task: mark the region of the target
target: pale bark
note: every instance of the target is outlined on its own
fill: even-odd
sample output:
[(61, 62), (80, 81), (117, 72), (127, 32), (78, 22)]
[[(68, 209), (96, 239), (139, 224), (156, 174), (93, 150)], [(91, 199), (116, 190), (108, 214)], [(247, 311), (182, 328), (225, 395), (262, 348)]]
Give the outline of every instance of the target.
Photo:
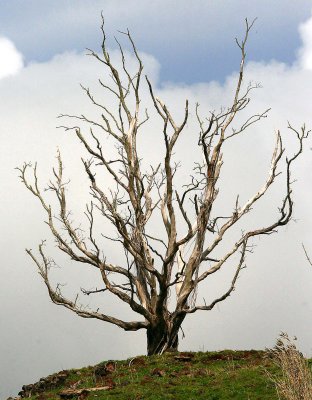
[[(216, 304), (228, 298), (235, 288), (240, 273), (245, 264), (246, 257), (252, 238), (273, 233), (291, 220), (293, 209), (291, 171), (292, 164), (302, 152), (303, 141), (309, 134), (304, 125), (299, 131), (289, 125), (297, 140), (298, 146), (293, 156), (285, 160), (285, 172), (286, 190), (276, 219), (269, 225), (243, 232), (220, 258), (214, 255), (226, 233), (249, 213), (261, 197), (265, 196), (279, 174), (276, 169), (284, 163), (284, 150), (281, 133), (277, 132), (270, 168), (264, 184), (242, 207), (237, 202), (228, 217), (213, 215), (213, 207), (218, 195), (218, 182), (223, 163), (222, 152), (224, 143), (243, 133), (254, 124), (267, 116), (268, 110), (248, 117), (238, 129), (230, 129), (236, 115), (248, 106), (250, 92), (258, 86), (249, 85), (243, 91), (243, 78), (246, 54), (245, 47), (252, 24), (246, 23), (245, 35), (242, 41), (237, 43), (241, 52), (241, 63), (232, 103), (226, 110), (211, 114), (207, 121), (201, 118), (198, 104), (195, 109), (200, 133), (198, 141), (204, 160), (195, 164), (194, 174), (182, 192), (175, 188), (175, 174), (177, 166), (172, 162), (176, 144), (182, 132), (186, 130), (189, 117), (189, 102), (185, 101), (184, 115), (181, 121), (177, 122), (166, 104), (154, 94), (154, 88), (148, 78), (142, 80), (143, 65), (129, 32), (125, 33), (137, 62), (137, 71), (133, 77), (128, 70), (125, 55), (118, 42), (123, 67), (119, 70), (113, 65), (107, 48), (103, 22), (102, 29), (103, 37), (101, 56), (91, 50), (90, 55), (103, 64), (113, 78), (111, 86), (99, 81), (102, 88), (115, 96), (118, 102), (117, 112), (97, 101), (88, 88), (82, 88), (93, 105), (99, 109), (101, 122), (95, 121), (83, 115), (61, 115), (90, 125), (90, 135), (81, 128), (64, 126), (66, 130), (73, 130), (92, 160), (83, 160), (84, 169), (89, 179), (92, 199), (86, 210), (89, 228), (85, 239), (69, 217), (61, 155), (58, 152), (58, 168), (53, 170), (54, 180), (50, 181), (48, 189), (55, 194), (56, 206), (48, 203), (38, 183), (37, 166), (33, 167), (33, 181), (27, 176), (31, 165), (27, 163), (19, 169), (22, 181), (30, 192), (37, 198), (46, 213), (48, 225), (59, 249), (73, 260), (91, 266), (97, 270), (102, 280), (102, 287), (94, 290), (81, 289), (83, 294), (90, 295), (109, 292), (128, 305), (139, 317), (138, 321), (125, 321), (103, 312), (86, 309), (76, 300), (69, 300), (62, 293), (59, 285), (52, 287), (49, 278), (49, 271), (53, 261), (44, 254), (44, 242), (40, 244), (37, 256), (32, 250), (26, 250), (36, 264), (47, 288), (52, 301), (69, 309), (84, 318), (94, 318), (117, 325), (125, 330), (146, 329), (148, 354), (161, 353), (170, 348), (177, 349), (179, 331), (186, 316), (199, 310), (212, 310)], [(137, 135), (149, 116), (147, 112), (141, 118), (141, 85), (146, 83), (156, 113), (163, 123), (162, 136), (166, 147), (162, 165), (151, 166), (149, 173), (143, 169), (137, 146)], [(224, 293), (207, 304), (198, 304), (196, 294), (201, 283), (217, 272), (238, 253), (240, 254), (231, 283)], [(100, 247), (94, 232), (94, 220), (98, 211), (115, 229), (117, 237), (113, 234), (109, 239), (119, 243), (125, 255), (125, 265), (119, 265), (108, 259), (109, 251)], [(103, 132), (115, 141), (119, 156), (116, 160), (107, 159), (100, 135)], [(103, 187), (95, 172), (100, 167), (113, 178), (116, 185), (116, 192)], [(154, 213), (158, 213), (164, 227), (165, 237), (154, 236), (150, 221)], [(182, 219), (186, 226), (186, 233), (178, 232), (177, 221)], [(175, 288), (174, 305), (168, 306), (171, 288)], [(116, 284), (114, 280), (117, 275), (124, 282)]]

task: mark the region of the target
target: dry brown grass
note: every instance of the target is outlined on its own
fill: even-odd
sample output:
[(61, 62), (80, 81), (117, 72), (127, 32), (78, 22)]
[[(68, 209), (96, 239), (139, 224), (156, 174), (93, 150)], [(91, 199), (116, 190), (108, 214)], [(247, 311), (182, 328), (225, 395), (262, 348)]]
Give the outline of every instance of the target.
[(296, 347), (295, 342), (296, 338), (292, 339), (285, 333), (281, 333), (274, 348), (267, 350), (269, 357), (273, 359), (274, 363), (279, 367), (281, 374), (277, 376), (270, 375), (270, 379), (274, 382), (279, 398), (287, 400), (312, 400), (312, 373), (307, 361)]

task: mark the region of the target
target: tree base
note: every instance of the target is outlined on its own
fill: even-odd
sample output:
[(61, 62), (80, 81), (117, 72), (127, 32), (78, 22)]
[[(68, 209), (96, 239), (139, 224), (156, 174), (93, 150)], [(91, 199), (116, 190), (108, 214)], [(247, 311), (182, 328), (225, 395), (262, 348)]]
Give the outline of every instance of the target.
[(162, 354), (168, 351), (178, 351), (178, 333), (169, 332), (162, 326), (155, 327), (149, 327), (147, 330), (147, 355)]

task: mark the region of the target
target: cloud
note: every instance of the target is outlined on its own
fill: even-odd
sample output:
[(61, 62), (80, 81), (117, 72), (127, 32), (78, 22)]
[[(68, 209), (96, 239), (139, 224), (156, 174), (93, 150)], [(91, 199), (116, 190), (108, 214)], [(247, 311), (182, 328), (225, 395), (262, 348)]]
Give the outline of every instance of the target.
[[(28, 7), (21, 13), (16, 12), (19, 8), (19, 0), (10, 0), (0, 11), (0, 31), (9, 37), (18, 45), (27, 60), (46, 61), (55, 54), (73, 50), (83, 51), (86, 47), (95, 46), (99, 43), (100, 11), (104, 12), (107, 30), (113, 35), (118, 30), (129, 28), (140, 49), (155, 55), (162, 65), (161, 78), (182, 82), (194, 82), (205, 79), (217, 79), (222, 81), (233, 69), (233, 64), (237, 59), (237, 55), (234, 38), (241, 35), (244, 28), (244, 18), (258, 18), (248, 46), (248, 56), (254, 60), (269, 60), (273, 58), (289, 63), (294, 60), (294, 51), (298, 48), (299, 38), (297, 30), (298, 24), (306, 19), (311, 7), (311, 0), (300, 0), (300, 5), (293, 7), (293, 0), (261, 0), (214, 1), (200, 0), (192, 3), (187, 0), (179, 0), (177, 8), (177, 0), (155, 0), (148, 2), (141, 0), (128, 0), (125, 8), (125, 0), (64, 0), (51, 6), (51, 0), (28, 0)], [(227, 54), (228, 62), (224, 63), (223, 52)], [(184, 66), (176, 69), (176, 65)]]
[(299, 59), (300, 63), (303, 68), (308, 70), (312, 70), (312, 17), (299, 26), (299, 30), (302, 42), (302, 46), (300, 50), (299, 51)]
[[(45, 217), (35, 200), (18, 181), (14, 168), (24, 161), (39, 160), (38, 173), (41, 184), (47, 182), (51, 167), (55, 162), (56, 147), (59, 146), (63, 155), (66, 175), (71, 178), (69, 197), (74, 209), (85, 202), (84, 193), (88, 191), (88, 180), (81, 172), (81, 147), (72, 135), (54, 128), (61, 123), (55, 118), (61, 112), (94, 115), (95, 111), (80, 92), (79, 83), (92, 87), (103, 73), (102, 67), (80, 53), (61, 54), (46, 62), (29, 64), (11, 80), (1, 79), (0, 84), (1, 106), (0, 110), (1, 132), (4, 138), (1, 148), (0, 180), (2, 187), (0, 217), (3, 234), (0, 238), (2, 252), (0, 304), (0, 320), (5, 320), (8, 329), (3, 330), (0, 351), (3, 358), (10, 361), (0, 366), (0, 376), (5, 377), (10, 363), (10, 390), (58, 369), (94, 363), (104, 359), (126, 357), (146, 351), (144, 334), (126, 333), (107, 324), (80, 319), (64, 309), (51, 305), (43, 284), (35, 272), (35, 268), (23, 251), (24, 247), (35, 247), (40, 240), (49, 237), (43, 221)], [(293, 178), (300, 178), (295, 187), (296, 199), (295, 218), (299, 219), (298, 224), (291, 224), (277, 235), (262, 239), (248, 259), (248, 266), (230, 299), (211, 312), (194, 315), (185, 324), (186, 339), (180, 343), (183, 349), (260, 348), (270, 345), (281, 329), (301, 336), (304, 351), (310, 351), (311, 309), (312, 274), (307, 265), (299, 243), (304, 240), (308, 248), (312, 232), (312, 216), (309, 212), (312, 196), (310, 181), (311, 156), (308, 152), (297, 165)], [(238, 191), (242, 196), (242, 202), (263, 184), (271, 156), (275, 128), (281, 129), (291, 155), (293, 142), (287, 138), (286, 126), (289, 119), (297, 128), (301, 123), (310, 121), (312, 88), (308, 83), (312, 73), (302, 61), (290, 66), (275, 61), (268, 63), (247, 63), (245, 80), (261, 82), (264, 88), (255, 92), (244, 117), (272, 107), (269, 118), (226, 148), (219, 197), (223, 199), (221, 206), (232, 212)], [(204, 117), (211, 110), (227, 105), (231, 101), (236, 74), (229, 75), (223, 85), (215, 82), (204, 82), (191, 85), (164, 84), (159, 81), (159, 65), (153, 56), (144, 55), (144, 63), (154, 83), (157, 96), (165, 100), (168, 106), (178, 118), (183, 113), (184, 99), (188, 98), (193, 106), (188, 132), (182, 137), (177, 150), (177, 157), (188, 166), (193, 156), (192, 143), (196, 142), (198, 129), (194, 122), (194, 104), (198, 100)], [(140, 146), (143, 156), (152, 161), (162, 150), (162, 131), (157, 119), (142, 132)], [(274, 217), (281, 194), (284, 188), (281, 176), (277, 187), (255, 212), (255, 219), (248, 222), (261, 225)], [(59, 258), (65, 274), (60, 280), (76, 287), (94, 286), (92, 273)], [(231, 268), (205, 286), (203, 293), (208, 303), (213, 294), (226, 288), (231, 280)], [(110, 312), (125, 315), (126, 311), (115, 301), (104, 302), (99, 296), (100, 305)], [(308, 37), (311, 28), (301, 28), (303, 44), (301, 56), (309, 54)], [(106, 94), (96, 91), (100, 101), (110, 105), (110, 99)], [(7, 379), (0, 386), (9, 395)], [(56, 268), (52, 273), (59, 277), (63, 271)], [(112, 52), (112, 60), (120, 59), (117, 52)], [(142, 94), (148, 106), (146, 86)], [(52, 255), (57, 254), (51, 241)], [(75, 221), (80, 222), (76, 214)]]
[(12, 76), (18, 73), (23, 67), (23, 57), (21, 53), (17, 49), (12, 41), (4, 37), (0, 37), (0, 56), (1, 60), (0, 65), (0, 80), (8, 76)]

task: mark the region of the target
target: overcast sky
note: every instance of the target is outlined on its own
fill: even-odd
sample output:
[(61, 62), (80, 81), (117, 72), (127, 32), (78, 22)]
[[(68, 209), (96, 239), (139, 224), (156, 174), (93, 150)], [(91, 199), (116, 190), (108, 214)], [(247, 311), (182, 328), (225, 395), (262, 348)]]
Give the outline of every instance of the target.
[[(255, 113), (271, 107), (270, 116), (243, 139), (226, 150), (221, 204), (228, 202), (230, 211), (237, 192), (247, 198), (264, 183), (269, 163), (275, 129), (281, 129), (290, 155), (295, 150), (286, 129), (288, 120), (298, 128), (304, 122), (312, 128), (312, 24), (311, 1), (305, 0), (292, 1), (220, 0), (171, 1), (115, 0), (64, 0), (60, 2), (48, 0), (2, 0), (0, 12), (0, 87), (1, 155), (0, 176), (2, 192), (0, 212), (1, 216), (0, 317), (0, 399), (16, 394), (22, 385), (61, 369), (84, 366), (112, 358), (124, 358), (145, 353), (145, 332), (127, 333), (113, 326), (96, 321), (82, 319), (66, 310), (51, 303), (34, 265), (27, 257), (24, 248), (35, 248), (41, 239), (50, 239), (50, 250), (54, 253), (53, 243), (44, 224), (44, 215), (36, 202), (19, 181), (15, 167), (26, 161), (38, 161), (41, 182), (47, 182), (58, 146), (61, 150), (68, 175), (72, 180), (70, 193), (73, 208), (78, 209), (88, 189), (88, 180), (79, 173), (81, 152), (79, 145), (71, 135), (55, 128), (60, 123), (55, 118), (61, 113), (93, 112), (81, 92), (79, 83), (95, 86), (98, 77), (103, 75), (102, 68), (85, 55), (85, 48), (98, 49), (100, 44), (100, 10), (104, 12), (112, 57), (117, 57), (113, 36), (120, 30), (130, 29), (143, 58), (147, 73), (153, 81), (158, 94), (178, 116), (187, 97), (193, 108), (196, 101), (201, 103), (203, 111), (227, 105), (231, 98), (235, 75), (239, 65), (239, 54), (234, 38), (243, 35), (245, 17), (258, 19), (249, 39), (245, 81), (261, 82), (263, 88), (255, 93), (248, 112)], [(312, 186), (311, 177), (312, 157), (310, 140), (303, 156), (294, 169), (295, 221), (275, 235), (259, 240), (253, 254), (249, 255), (247, 265), (232, 296), (209, 313), (193, 314), (184, 325), (185, 338), (181, 342), (181, 349), (197, 350), (264, 348), (272, 345), (281, 330), (298, 337), (300, 349), (312, 357), (311, 331), (312, 327), (312, 269), (306, 262), (301, 246), (302, 241), (312, 251)], [(68, 283), (69, 291), (93, 285), (94, 274), (59, 258), (59, 264), (66, 268), (53, 271), (57, 280)], [(268, 200), (261, 203), (251, 223), (260, 226), (274, 218), (284, 185), (282, 175)], [(142, 142), (143, 155), (152, 160), (159, 147), (157, 141), (160, 137), (156, 122)], [(231, 275), (224, 272), (203, 289), (207, 299), (227, 287)], [(189, 159), (190, 134), (180, 147), (180, 160)], [(104, 307), (123, 316), (128, 312), (112, 301)]]

